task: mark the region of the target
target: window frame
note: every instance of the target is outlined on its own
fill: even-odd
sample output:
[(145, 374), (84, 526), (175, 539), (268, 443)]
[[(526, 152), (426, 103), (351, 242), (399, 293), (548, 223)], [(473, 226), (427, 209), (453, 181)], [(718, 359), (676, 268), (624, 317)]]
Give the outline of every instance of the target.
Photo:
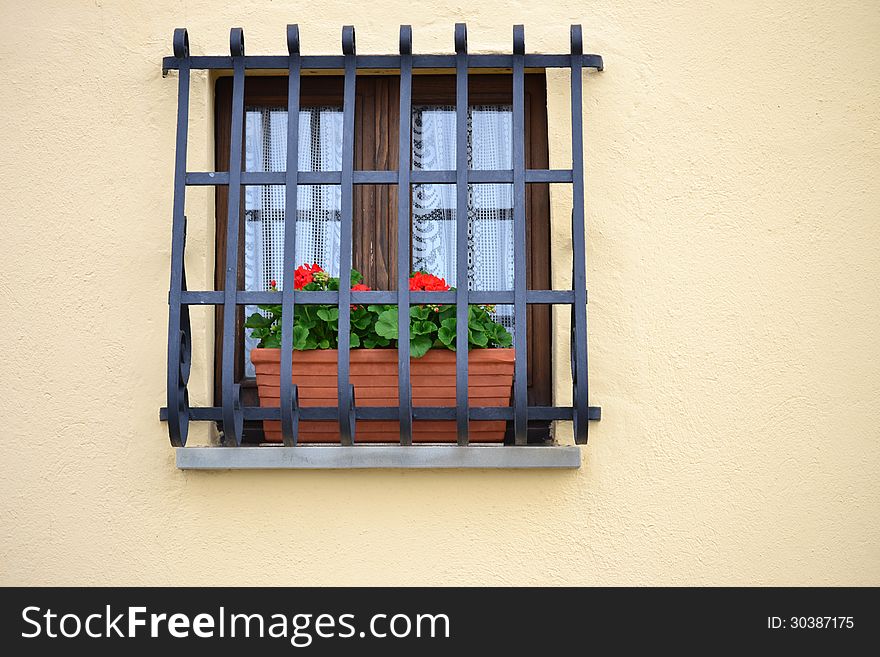
[[(355, 122), (355, 170), (396, 170), (398, 162), (399, 102), (399, 75), (357, 75)], [(375, 289), (393, 289), (396, 283), (397, 185), (356, 185), (354, 191), (353, 235), (372, 235), (373, 242), (355, 241), (352, 266), (362, 272)], [(529, 289), (551, 289), (549, 184), (530, 184), (526, 185), (527, 285)], [(528, 351), (528, 405), (552, 405), (551, 306), (530, 304), (527, 311)], [(545, 74), (528, 72), (525, 76), (525, 167), (542, 170), (549, 167), (549, 153)], [(221, 76), (215, 82), (215, 171), (229, 171), (232, 90), (232, 76)], [(472, 74), (468, 76), (468, 104), (512, 104), (512, 74)], [(455, 75), (422, 74), (413, 76), (412, 105), (455, 105)], [(343, 77), (339, 75), (302, 76), (300, 107), (343, 105)], [(287, 76), (249, 76), (245, 78), (245, 106), (287, 106)], [(228, 212), (228, 186), (215, 186), (215, 290), (223, 290), (226, 265), (226, 232)], [(237, 308), (235, 379), (241, 383), (242, 401), (244, 406), (259, 405), (255, 380), (244, 377), (244, 307)], [(215, 306), (214, 392), (215, 404), (221, 399), (222, 306)], [(529, 421), (529, 442), (541, 443), (549, 440), (549, 421)], [(244, 288), (244, 221), (240, 221), (238, 288)], [(262, 422), (245, 423), (244, 442), (261, 442)], [(244, 193), (239, 211), (244, 215)]]

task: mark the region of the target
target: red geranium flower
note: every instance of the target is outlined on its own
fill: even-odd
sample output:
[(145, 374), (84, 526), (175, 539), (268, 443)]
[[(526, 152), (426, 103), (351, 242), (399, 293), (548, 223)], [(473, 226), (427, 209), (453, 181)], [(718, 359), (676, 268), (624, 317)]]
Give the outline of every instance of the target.
[[(351, 291), (371, 291), (370, 287), (362, 283), (357, 283), (351, 287)], [(355, 310), (360, 306), (350, 305), (351, 310)]]
[(300, 290), (314, 281), (314, 274), (325, 271), (318, 265), (314, 264), (310, 265), (304, 264), (295, 270), (294, 277), (294, 289)]
[(448, 291), (450, 288), (445, 279), (429, 274), (421, 272), (416, 272), (411, 277), (409, 283), (409, 287), (411, 291)]
[(269, 283), (269, 285), (270, 289), (274, 290), (276, 288), (277, 284), (275, 279), (272, 279)]

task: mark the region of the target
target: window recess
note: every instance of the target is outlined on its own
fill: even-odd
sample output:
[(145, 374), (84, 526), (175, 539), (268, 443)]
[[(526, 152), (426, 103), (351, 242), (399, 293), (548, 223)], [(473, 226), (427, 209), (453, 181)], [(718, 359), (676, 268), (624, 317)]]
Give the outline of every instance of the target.
[[(576, 444), (587, 444), (588, 423), (602, 416), (588, 401), (582, 105), (583, 68), (603, 69), (601, 56), (583, 53), (580, 25), (571, 27), (571, 53), (561, 55), (525, 54), (523, 26), (514, 27), (512, 55), (469, 55), (466, 26), (455, 25), (455, 55), (413, 55), (411, 28), (401, 26), (399, 55), (357, 55), (353, 27), (342, 28), (342, 56), (309, 56), (300, 54), (298, 27), (289, 25), (287, 56), (245, 56), (242, 29), (230, 30), (230, 56), (190, 56), (186, 29), (174, 30), (174, 56), (163, 59), (163, 73), (177, 69), (179, 89), (174, 189), (168, 353), (167, 406), (160, 411), (183, 468), (352, 467), (579, 467), (577, 448), (528, 445), (529, 421), (572, 420)], [(428, 301), (455, 306), (459, 344), (466, 343), (469, 304), (499, 305), (497, 321), (512, 325), (515, 354), (512, 403), (505, 407), (469, 406), (467, 349), (455, 353), (456, 407), (412, 406), (408, 325), (401, 321), (398, 352), (399, 406), (358, 406), (350, 379), (350, 350), (347, 339), (339, 341), (337, 406), (300, 406), (291, 376), (294, 359), (280, 359), (280, 408), (247, 405), (242, 392), (239, 315), (243, 306), (279, 302), (282, 306), (282, 353), (292, 352), (293, 314), (300, 304), (334, 304), (339, 312), (339, 335), (347, 334), (351, 303), (396, 304), (405, 317), (411, 305)], [(346, 284), (336, 292), (295, 292), (289, 284), (279, 293), (248, 289), (239, 260), (240, 242), (267, 239), (252, 224), (271, 229), (275, 217), (284, 227), (281, 249), (273, 252), (290, 282), (305, 239), (336, 256), (330, 265), (345, 282), (352, 267), (353, 221), (363, 185), (396, 185), (397, 221), (386, 229), (396, 232), (396, 258), (384, 275), (397, 278), (397, 290), (352, 292)], [(527, 251), (527, 186), (569, 182), (573, 187), (572, 222), (573, 263), (572, 290), (532, 289)], [(572, 169), (527, 168), (527, 69), (567, 68), (571, 69)], [(530, 405), (527, 310), (534, 305), (566, 304), (571, 307), (573, 406)], [(355, 169), (355, 87), (359, 69), (399, 71), (398, 170)], [(192, 69), (232, 70), (227, 171), (193, 172), (185, 170), (190, 78)], [(188, 291), (184, 269), (186, 219), (183, 212), (186, 187), (208, 185), (225, 190), (227, 215), (222, 235), (228, 256), (216, 291)], [(191, 358), (190, 305), (215, 305), (223, 336), (218, 346), (217, 406), (189, 407), (187, 388)], [(496, 234), (478, 238), (509, 250), (512, 267), (474, 290), (475, 227), (480, 220), (480, 208), (491, 208)], [(287, 106), (283, 122), (278, 107), (248, 107), (245, 102), (245, 75), (248, 70), (287, 69)], [(468, 104), (469, 71), (488, 68), (512, 71), (511, 104)], [(448, 244), (467, 244), (441, 263), (456, 289), (448, 292), (409, 293), (408, 275)], [(427, 105), (413, 101), (413, 70), (444, 69), (454, 71), (454, 104)], [(302, 70), (343, 70), (341, 106), (304, 104)], [(412, 445), (413, 420), (450, 420), (456, 422), (457, 446)], [(491, 447), (469, 445), (469, 421), (502, 419), (511, 425), (511, 445)], [(285, 448), (242, 447), (245, 421), (280, 420)], [(357, 444), (357, 420), (399, 420), (399, 444), (381, 446)], [(333, 420), (339, 424), (340, 446), (297, 445), (299, 420)], [(220, 426), (223, 445), (237, 450), (185, 449), (189, 421), (215, 421)], [(337, 249), (326, 243), (326, 232), (304, 239), (296, 221), (304, 216), (338, 226)], [(476, 125), (507, 137), (499, 157), (477, 161), (491, 149), (474, 147)], [(416, 141), (454, 131), (455, 148), (447, 154)], [(260, 261), (243, 267), (252, 280), (270, 275), (274, 263)], [(271, 155), (272, 133), (286, 141), (286, 162)], [(326, 148), (331, 134), (341, 130), (341, 148)], [(308, 130), (310, 152), (303, 152), (303, 131)], [(449, 213), (449, 207), (468, 208), (469, 212)], [(435, 234), (429, 248), (425, 247), (428, 231)], [(260, 144), (245, 142), (260, 134)], [(259, 165), (244, 160), (260, 157)]]

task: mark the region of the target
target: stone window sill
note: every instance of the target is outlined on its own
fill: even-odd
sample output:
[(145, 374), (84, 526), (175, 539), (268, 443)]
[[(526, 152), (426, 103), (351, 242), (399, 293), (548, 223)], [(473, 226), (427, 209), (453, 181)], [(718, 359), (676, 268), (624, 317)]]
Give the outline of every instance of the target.
[(176, 450), (177, 467), (184, 470), (332, 469), (578, 469), (581, 464), (580, 448), (574, 446), (424, 445), (407, 446), (391, 445), (364, 445), (350, 446), (328, 445), (304, 445), (295, 447), (271, 446), (237, 447), (183, 447)]

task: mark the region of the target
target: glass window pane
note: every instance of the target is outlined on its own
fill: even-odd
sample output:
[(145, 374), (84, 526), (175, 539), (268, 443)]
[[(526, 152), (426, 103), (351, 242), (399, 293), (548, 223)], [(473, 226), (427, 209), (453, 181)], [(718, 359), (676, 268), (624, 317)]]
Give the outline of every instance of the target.
[[(513, 197), (511, 184), (475, 184), (468, 187), (468, 288), (474, 290), (513, 290)], [(456, 189), (454, 185), (421, 184), (413, 186), (413, 267), (444, 277), (453, 286), (456, 280)], [(481, 170), (512, 169), (512, 108), (508, 105), (476, 105), (470, 107), (468, 113), (468, 168)], [(413, 108), (412, 168), (427, 170), (454, 170), (456, 158), (456, 119), (454, 106), (417, 106)], [(513, 306), (497, 306), (496, 319), (513, 332)]]
[[(245, 249), (244, 256), (245, 290), (265, 291), (274, 279), (280, 289), (284, 286), (283, 255), (286, 191), (283, 185), (245, 186)], [(340, 242), (341, 190), (338, 185), (302, 185), (298, 187), (296, 228), (297, 232), (295, 262), (299, 264), (317, 262), (335, 276), (338, 271)], [(302, 108), (299, 115), (299, 171), (339, 171), (342, 163), (342, 110), (337, 107)], [(246, 109), (245, 130), (245, 170), (259, 172), (282, 171), (286, 170), (287, 146), (287, 112), (285, 108), (271, 107), (250, 107)], [(256, 344), (245, 331), (246, 376), (254, 376), (253, 367), (247, 355)], [(246, 316), (257, 311), (256, 306), (246, 306)]]

